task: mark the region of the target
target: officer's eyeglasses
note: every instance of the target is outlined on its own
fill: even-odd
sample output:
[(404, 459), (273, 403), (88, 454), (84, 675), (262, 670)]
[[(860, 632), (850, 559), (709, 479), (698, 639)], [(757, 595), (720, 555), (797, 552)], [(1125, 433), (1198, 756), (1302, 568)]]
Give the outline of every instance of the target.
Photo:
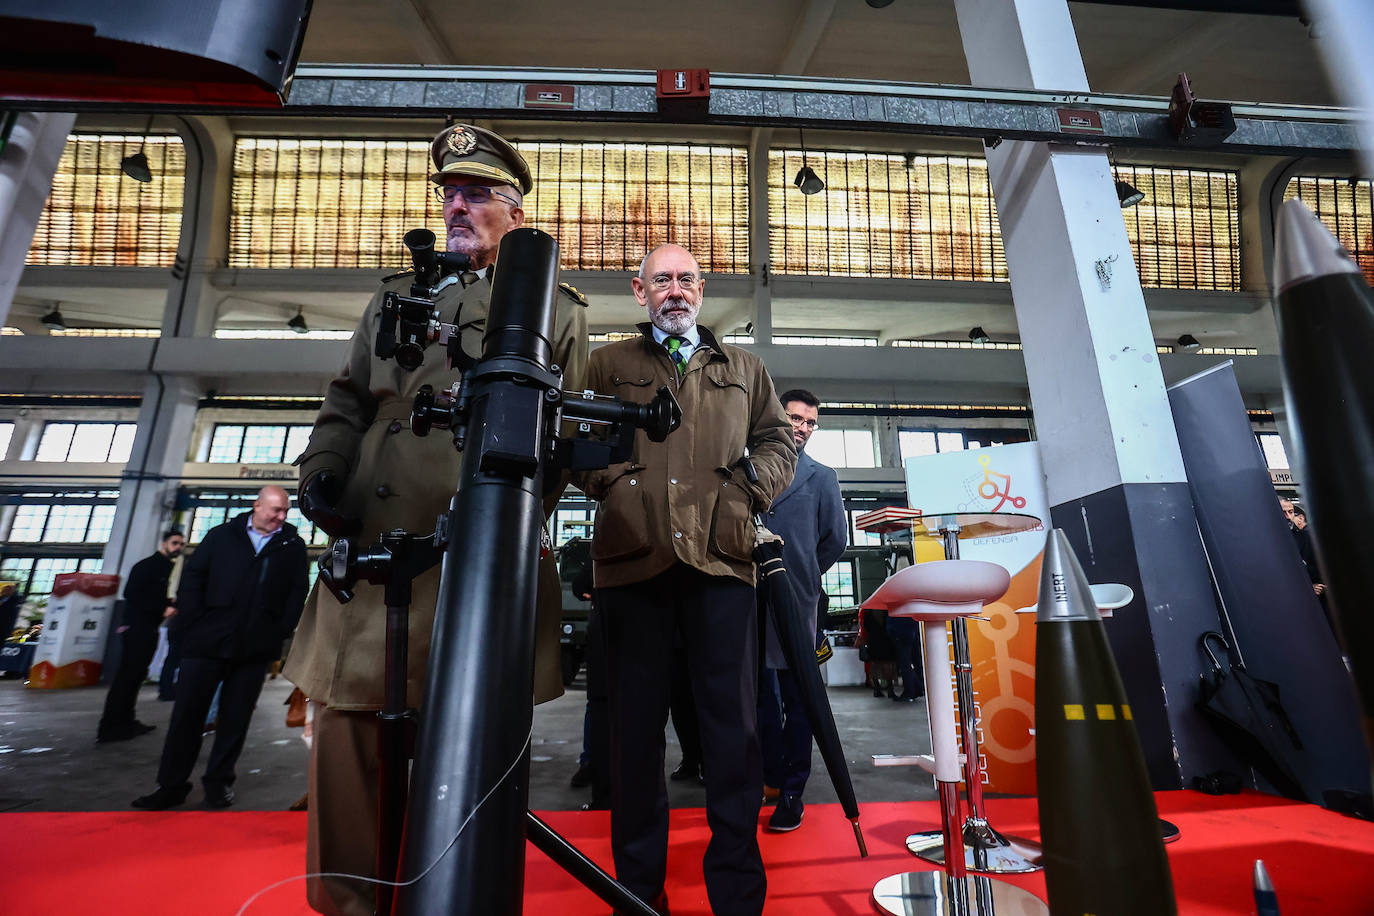
[(440, 203), (447, 204), (452, 202), (454, 198), (460, 195), (468, 205), (479, 206), (487, 204), (493, 196), (499, 197), (517, 207), (522, 206), (519, 201), (509, 196), (484, 185), (448, 185), (436, 187), (432, 189), (434, 196)]
[(669, 274), (658, 274), (651, 277), (648, 282), (656, 290), (667, 290), (676, 279), (680, 288), (687, 291), (695, 290), (701, 280), (695, 274), (687, 273), (675, 277)]
[(808, 418), (795, 414), (789, 414), (788, 417), (792, 424), (798, 426), (804, 426), (812, 430), (818, 429), (818, 421), (815, 419)]

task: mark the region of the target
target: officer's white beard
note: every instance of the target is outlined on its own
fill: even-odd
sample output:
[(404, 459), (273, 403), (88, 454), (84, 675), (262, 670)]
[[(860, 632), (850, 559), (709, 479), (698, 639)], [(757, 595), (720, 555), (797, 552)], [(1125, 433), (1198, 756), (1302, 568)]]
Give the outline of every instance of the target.
[(663, 301), (657, 312), (651, 310), (650, 319), (655, 326), (669, 335), (683, 335), (695, 326), (702, 302), (693, 304), (681, 297), (672, 297)]

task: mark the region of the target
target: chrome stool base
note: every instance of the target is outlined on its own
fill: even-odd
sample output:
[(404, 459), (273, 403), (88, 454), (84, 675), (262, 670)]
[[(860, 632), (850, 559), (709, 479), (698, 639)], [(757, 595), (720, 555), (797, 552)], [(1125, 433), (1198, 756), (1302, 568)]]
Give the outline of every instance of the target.
[(982, 875), (970, 875), (963, 879), (965, 892), (961, 900), (951, 878), (942, 872), (927, 871), (895, 874), (882, 879), (874, 886), (872, 897), (879, 910), (892, 916), (1014, 916), (1048, 916), (1049, 910), (1046, 904), (1027, 890)]
[[(1038, 871), (1042, 866), (1041, 846), (1031, 841), (1002, 835), (983, 822), (981, 827), (966, 821), (963, 830), (963, 843), (966, 868), (970, 871), (995, 874), (1017, 874)], [(942, 831), (928, 831), (909, 835), (906, 842), (909, 853), (943, 868), (945, 861)]]

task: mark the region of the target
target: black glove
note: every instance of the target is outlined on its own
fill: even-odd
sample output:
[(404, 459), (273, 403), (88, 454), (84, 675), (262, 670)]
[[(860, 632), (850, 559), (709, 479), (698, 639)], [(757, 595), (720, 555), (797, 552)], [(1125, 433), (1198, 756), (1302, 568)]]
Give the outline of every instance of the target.
[(331, 537), (351, 537), (360, 530), (361, 524), (359, 520), (341, 514), (337, 508), (337, 503), (342, 493), (342, 483), (336, 474), (322, 470), (307, 480), (300, 492), (299, 507), (303, 515)]

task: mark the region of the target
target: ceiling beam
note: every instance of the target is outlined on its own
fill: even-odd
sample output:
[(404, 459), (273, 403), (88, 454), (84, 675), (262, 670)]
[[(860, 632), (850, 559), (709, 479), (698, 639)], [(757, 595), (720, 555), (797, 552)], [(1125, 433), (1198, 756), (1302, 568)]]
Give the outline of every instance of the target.
[(417, 54), (419, 63), (434, 66), (448, 66), (460, 63), (459, 59), (435, 25), (424, 4), (424, 0), (392, 0), (391, 6), (395, 13), (402, 31), (408, 36)]

